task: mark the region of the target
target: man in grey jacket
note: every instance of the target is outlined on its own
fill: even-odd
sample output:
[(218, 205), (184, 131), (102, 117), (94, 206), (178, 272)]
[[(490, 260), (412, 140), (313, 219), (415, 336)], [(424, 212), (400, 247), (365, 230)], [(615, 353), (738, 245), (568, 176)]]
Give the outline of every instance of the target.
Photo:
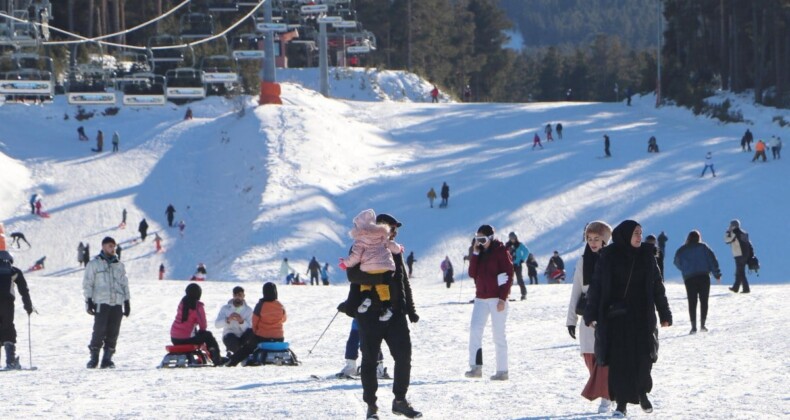
[(731, 250), (735, 261), (735, 283), (729, 290), (737, 294), (742, 284), (742, 293), (750, 293), (750, 288), (746, 274), (746, 268), (747, 262), (751, 256), (752, 250), (749, 238), (748, 233), (741, 229), (739, 219), (733, 219), (730, 223), (728, 230), (726, 231), (724, 241), (731, 246)]
[(112, 237), (105, 237), (102, 241), (102, 252), (87, 264), (83, 280), (83, 289), (86, 302), (86, 309), (88, 314), (94, 316), (93, 334), (89, 345), (90, 359), (86, 368), (96, 368), (99, 363), (99, 353), (103, 345), (104, 351), (100, 368), (115, 368), (112, 358), (115, 351), (123, 315), (128, 317), (130, 313), (130, 294), (124, 265), (120, 262), (115, 254), (116, 242)]
[(227, 357), (229, 358), (250, 338), (254, 335), (252, 329), (252, 318), (253, 310), (245, 303), (245, 292), (242, 287), (237, 286), (233, 288), (233, 298), (225, 305), (221, 309), (215, 321), (215, 328), (223, 328), (222, 339), (228, 353)]

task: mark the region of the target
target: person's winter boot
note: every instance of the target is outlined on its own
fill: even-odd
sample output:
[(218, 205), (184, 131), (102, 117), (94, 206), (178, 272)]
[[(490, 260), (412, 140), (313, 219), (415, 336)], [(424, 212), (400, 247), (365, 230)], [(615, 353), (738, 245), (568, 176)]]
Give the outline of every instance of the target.
[(603, 414), (607, 413), (610, 411), (611, 407), (611, 401), (607, 399), (603, 398), (602, 398), (598, 409), (598, 413)]
[(100, 366), (101, 369), (114, 369), (115, 367), (114, 363), (112, 360), (113, 355), (115, 352), (114, 348), (105, 347), (103, 355)]
[(495, 374), (490, 377), (491, 380), (500, 381), (505, 381), (509, 379), (508, 372), (509, 371), (497, 371)]
[(15, 343), (9, 342), (4, 342), (3, 345), (6, 352), (6, 369), (10, 370), (13, 369), (21, 369), (19, 362), (19, 358), (15, 354)]
[(367, 420), (379, 420), (379, 418), (378, 413), (377, 415), (378, 410), (377, 406), (374, 404), (370, 404), (372, 405), (368, 405), (366, 417)]
[(612, 417), (617, 418), (625, 418), (627, 414), (627, 409), (626, 411), (627, 403), (623, 402), (617, 402), (616, 410), (614, 412), (612, 416)]
[(100, 349), (95, 347), (90, 347), (89, 345), (90, 355), (90, 359), (86, 366), (87, 368), (92, 369), (97, 367), (99, 363), (99, 355)]
[(411, 405), (407, 400), (403, 399), (402, 400), (394, 399), (392, 405), (392, 410), (393, 414), (402, 415), (408, 418), (418, 418), (422, 417), (422, 413), (413, 409)]
[(647, 393), (644, 393), (640, 394), (640, 405), (644, 412), (648, 413), (652, 413), (653, 409), (653, 407), (646, 394)]
[(391, 378), (387, 371), (386, 367), (384, 366), (383, 361), (379, 361), (377, 365), (376, 371), (378, 380), (379, 379), (391, 379)]
[(357, 374), (357, 367), (355, 359), (346, 359), (346, 365), (341, 370), (338, 375), (342, 377), (349, 377), (353, 376)]
[(470, 370), (466, 372), (465, 373), (465, 377), (470, 378), (481, 378), (482, 376), (482, 365), (472, 365)]
[(227, 360), (223, 360), (223, 359), (218, 348), (209, 348), (208, 351), (214, 365), (216, 367), (220, 366), (227, 362)]

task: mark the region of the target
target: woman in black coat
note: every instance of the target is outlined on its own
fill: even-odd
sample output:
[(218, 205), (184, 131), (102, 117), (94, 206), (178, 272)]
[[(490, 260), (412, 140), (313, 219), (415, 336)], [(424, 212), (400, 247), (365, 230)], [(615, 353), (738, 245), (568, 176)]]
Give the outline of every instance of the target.
[(603, 249), (587, 294), (588, 301), (584, 316), (585, 323), (596, 327), (595, 357), (598, 365), (609, 365), (609, 390), (611, 399), (617, 402), (615, 417), (625, 417), (627, 403), (639, 403), (645, 412), (652, 412), (652, 406), (647, 397), (652, 388), (651, 372), (653, 363), (657, 360), (657, 349), (656, 308), (658, 312), (662, 327), (671, 326), (672, 317), (654, 253), (654, 246), (642, 243), (642, 228), (636, 221), (626, 220), (618, 225), (612, 232), (612, 244)]

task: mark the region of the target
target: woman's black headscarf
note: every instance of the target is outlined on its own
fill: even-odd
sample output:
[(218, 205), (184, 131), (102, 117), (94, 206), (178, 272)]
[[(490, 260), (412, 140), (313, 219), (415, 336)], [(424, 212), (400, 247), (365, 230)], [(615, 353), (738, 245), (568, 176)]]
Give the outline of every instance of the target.
[(587, 285), (590, 284), (594, 271), (600, 256), (598, 252), (593, 252), (589, 246), (590, 245), (586, 245), (582, 258), (583, 258), (583, 285)]
[(612, 230), (612, 243), (622, 252), (624, 252), (629, 255), (633, 255), (637, 252), (638, 248), (634, 248), (631, 244), (631, 240), (633, 233), (637, 226), (640, 226), (638, 222), (631, 220), (625, 220)]
[(195, 283), (192, 283), (187, 286), (185, 291), (186, 295), (182, 299), (182, 310), (181, 321), (184, 322), (188, 319), (188, 313), (190, 309), (197, 309), (197, 303), (200, 299), (202, 294), (202, 290), (199, 285)]

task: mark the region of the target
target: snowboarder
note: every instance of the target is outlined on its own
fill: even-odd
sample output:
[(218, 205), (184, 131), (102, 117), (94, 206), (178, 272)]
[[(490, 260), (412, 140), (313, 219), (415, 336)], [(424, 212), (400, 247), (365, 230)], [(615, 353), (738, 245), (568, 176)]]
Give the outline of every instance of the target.
[(742, 150), (745, 151), (752, 151), (751, 146), (751, 144), (753, 140), (753, 134), (749, 131), (751, 130), (747, 129), (742, 138), (741, 142)]
[(429, 201), (430, 208), (433, 208), (433, 203), (437, 195), (432, 186), (427, 194), (427, 199), (428, 197)]
[(533, 138), (533, 142), (532, 149), (533, 150), (538, 146), (541, 148), (539, 149), (543, 149), (543, 146), (542, 146), (540, 137), (537, 132), (536, 132)]
[(245, 300), (245, 290), (240, 286), (235, 286), (232, 291), (232, 298), (220, 310), (216, 318), (215, 323), (215, 328), (222, 328), (222, 340), (226, 348), (228, 358), (238, 351), (245, 342), (252, 338), (254, 334), (252, 328), (252, 317), (253, 313), (252, 308), (248, 306)]
[(82, 259), (82, 265), (86, 268), (91, 259), (90, 250), (89, 244), (85, 243), (84, 251)]
[(22, 299), (24, 309), (29, 316), (33, 312), (33, 308), (27, 284), (22, 271), (13, 265), (14, 261), (10, 253), (4, 249), (0, 251), (0, 340), (6, 353), (6, 369), (21, 369), (18, 356), (16, 356), (16, 339), (17, 335), (14, 323), (15, 305), (15, 294), (13, 289), (15, 284)]
[(95, 149), (90, 149), (94, 152), (102, 152), (103, 148), (103, 132), (99, 129), (97, 135), (96, 140), (96, 144), (97, 144)]
[(138, 229), (142, 241), (145, 241), (147, 235), (147, 231), (149, 227), (147, 222), (145, 218), (143, 218), (139, 224)]
[(218, 343), (211, 332), (207, 330), (207, 322), (204, 305), (200, 300), (202, 294), (202, 290), (198, 284), (192, 283), (185, 288), (185, 295), (181, 300), (178, 306), (176, 315), (170, 329), (171, 342), (175, 345), (185, 344), (202, 345), (206, 345), (213, 363), (218, 366), (222, 362)]
[(406, 263), (408, 268), (408, 274), (411, 278), (412, 274), (413, 264), (417, 261), (414, 256), (413, 250), (412, 252), (410, 252), (406, 259)]
[(438, 98), (439, 94), (439, 90), (437, 86), (435, 84), (433, 88), (430, 93), (430, 94), (432, 101), (432, 103), (437, 103), (439, 102)]
[(752, 160), (752, 162), (756, 161), (757, 160), (761, 157), (763, 162), (767, 162), (766, 151), (766, 146), (765, 142), (761, 139), (759, 140), (758, 140), (755, 146), (755, 154)]
[(165, 267), (163, 263), (159, 265), (159, 280), (163, 280), (163, 279), (165, 272)]
[(30, 249), (32, 246), (26, 239), (26, 238), (24, 234), (20, 232), (14, 232), (9, 235), (12, 239), (11, 245), (12, 245), (16, 244), (17, 248), (21, 248), (21, 244), (20, 241), (24, 241)]
[(545, 127), (544, 130), (546, 137), (547, 142), (549, 141), (553, 141), (552, 132), (552, 126), (549, 122)]
[(308, 265), (306, 274), (310, 274), (310, 285), (320, 285), (319, 278), (319, 274), (321, 267), (317, 261), (314, 255)]
[(325, 265), (321, 268), (320, 272), (321, 280), (323, 284), (323, 285), (327, 286), (330, 284), (328, 275), (329, 269), (329, 264), (325, 262)]
[[(130, 316), (130, 296), (127, 277), (124, 264), (118, 260), (115, 254), (116, 243), (114, 239), (108, 236), (102, 240), (102, 250), (98, 256), (91, 260), (85, 270), (83, 281), (83, 288), (87, 313), (94, 317), (94, 321), (92, 337), (89, 345), (90, 359), (86, 366), (90, 369), (98, 367), (103, 368), (116, 368), (112, 358), (114, 354), (120, 329), (122, 318)], [(99, 366), (99, 353), (103, 346), (104, 350), (102, 360)]]
[(607, 157), (611, 157), (610, 148), (610, 140), (609, 136), (605, 134), (604, 136), (603, 134), (604, 140), (605, 156)]
[(561, 140), (562, 138), (562, 134), (563, 126), (561, 123), (557, 123), (556, 125), (556, 129), (555, 130), (559, 139)]
[(174, 214), (176, 211), (173, 205), (169, 204), (165, 212), (167, 216), (168, 225), (169, 227), (173, 227)]
[(119, 150), (120, 136), (119, 134), (116, 130), (113, 134), (112, 140), (113, 152), (118, 152)]
[(77, 128), (78, 135), (78, 139), (81, 141), (89, 141), (89, 139), (85, 132), (83, 125)]
[(648, 153), (657, 153), (660, 151), (659, 150), (655, 136), (651, 136), (648, 141), (648, 150), (647, 148)]
[(445, 208), (448, 206), (449, 196), (449, 187), (446, 182), (443, 182), (441, 189), (440, 195), (442, 200), (439, 206), (441, 208)]
[(713, 177), (716, 177), (715, 171), (712, 158), (712, 152), (707, 152), (705, 158), (705, 165), (700, 177), (704, 177), (704, 176), (709, 167), (710, 169)]
[(279, 271), (280, 278), (283, 279), (285, 285), (290, 283), (290, 281), (288, 278), (289, 274), (290, 274), (294, 271), (289, 264), (287, 258), (283, 258)]
[(450, 288), (452, 283), (454, 282), (454, 270), (451, 261), (447, 255), (440, 265), (440, 268), (443, 273), (443, 280), (446, 284), (446, 288)]
[(537, 269), (539, 265), (534, 256), (531, 252), (528, 256), (526, 264), (528, 269), (528, 276), (531, 284), (538, 284), (538, 276)]
[(527, 289), (523, 279), (523, 267), (522, 265), (526, 260), (530, 253), (528, 248), (523, 243), (519, 242), (516, 232), (510, 232), (508, 236), (509, 239), (505, 246), (511, 257), (513, 264), (515, 277), (520, 288), (521, 296), (521, 300), (526, 300), (527, 294)]

